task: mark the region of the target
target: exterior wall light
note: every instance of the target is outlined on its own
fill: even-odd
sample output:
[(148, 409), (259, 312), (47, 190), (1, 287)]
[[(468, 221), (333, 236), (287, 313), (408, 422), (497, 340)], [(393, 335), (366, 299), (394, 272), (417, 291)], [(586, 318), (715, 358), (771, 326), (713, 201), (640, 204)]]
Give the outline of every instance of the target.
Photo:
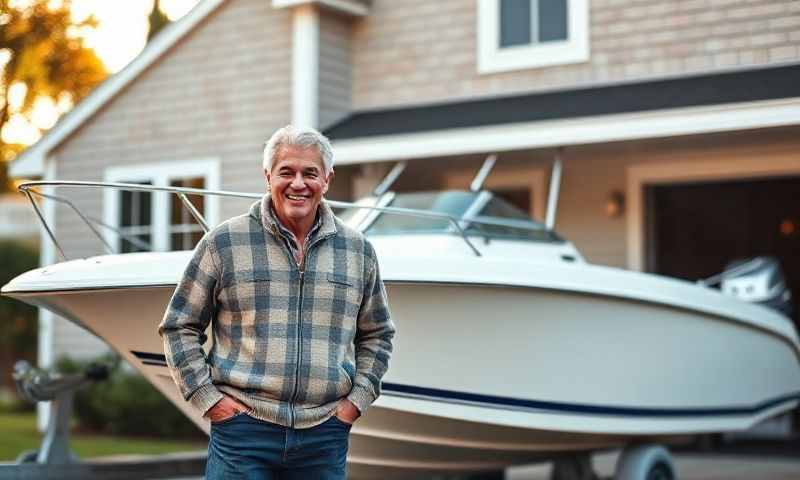
[(625, 206), (625, 196), (621, 191), (615, 190), (608, 195), (605, 204), (605, 213), (610, 218), (616, 218), (620, 217), (624, 214)]

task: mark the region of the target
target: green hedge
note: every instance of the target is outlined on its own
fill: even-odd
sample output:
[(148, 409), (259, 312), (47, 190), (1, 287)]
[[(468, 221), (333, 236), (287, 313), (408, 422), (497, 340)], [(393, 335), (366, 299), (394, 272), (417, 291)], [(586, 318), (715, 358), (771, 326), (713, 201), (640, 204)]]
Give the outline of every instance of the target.
[(95, 383), (78, 391), (75, 398), (74, 410), (80, 429), (89, 431), (123, 435), (139, 435), (169, 437), (201, 437), (205, 435), (169, 401), (139, 374), (123, 367), (123, 361), (116, 355), (108, 355), (91, 362), (79, 361), (63, 358), (57, 363), (56, 370), (63, 373), (83, 372), (91, 363), (102, 363), (110, 367), (110, 375), (107, 380)]
[[(2, 377), (0, 381), (0, 390), (7, 392), (13, 392), (14, 388), (11, 376), (14, 363), (18, 360), (25, 359), (35, 364), (37, 349), (37, 334), (38, 318), (36, 308), (17, 300), (4, 296), (0, 296), (0, 368)], [(16, 241), (0, 240), (0, 286), (4, 285), (17, 276), (27, 271), (38, 267), (39, 261), (39, 255), (37, 250), (29, 244)], [(0, 403), (4, 404), (9, 403), (4, 399), (0, 399)]]

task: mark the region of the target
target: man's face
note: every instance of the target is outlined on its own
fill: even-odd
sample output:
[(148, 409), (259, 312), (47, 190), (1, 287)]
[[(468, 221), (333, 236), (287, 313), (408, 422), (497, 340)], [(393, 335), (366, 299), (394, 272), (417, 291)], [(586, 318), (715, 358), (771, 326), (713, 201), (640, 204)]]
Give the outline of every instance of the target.
[(322, 159), (316, 147), (281, 146), (270, 172), (266, 172), (266, 179), (270, 186), (271, 193), (274, 207), (278, 215), (282, 220), (297, 223), (307, 220), (313, 223), (317, 208), (322, 198), (323, 194), (327, 192), (329, 180), (333, 174), (325, 175)]

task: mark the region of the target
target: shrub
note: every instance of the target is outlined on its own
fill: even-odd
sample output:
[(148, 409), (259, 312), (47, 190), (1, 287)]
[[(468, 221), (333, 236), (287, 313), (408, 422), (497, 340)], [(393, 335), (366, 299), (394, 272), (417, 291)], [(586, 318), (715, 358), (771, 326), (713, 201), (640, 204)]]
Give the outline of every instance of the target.
[(119, 356), (109, 354), (90, 362), (63, 358), (57, 363), (56, 370), (62, 373), (72, 373), (83, 372), (92, 364), (102, 363), (109, 367), (110, 373), (107, 380), (97, 382), (79, 390), (75, 396), (74, 411), (80, 429), (111, 434), (156, 436), (165, 437), (202, 437), (200, 430), (169, 401), (139, 374), (126, 367)]
[(14, 389), (4, 388), (0, 390), (0, 414), (4, 414), (29, 413), (35, 411), (35, 406), (19, 398)]
[[(4, 296), (0, 296), (0, 352), (0, 370), (2, 370), (2, 381), (0, 381), (0, 390), (4, 387), (10, 391), (14, 391), (13, 382), (11, 375), (15, 361), (22, 359), (35, 362), (37, 347), (37, 326), (38, 318), (36, 308), (17, 300)], [(39, 260), (37, 251), (27, 244), (16, 241), (0, 240), (0, 286), (4, 285), (17, 276), (27, 271), (38, 267)]]

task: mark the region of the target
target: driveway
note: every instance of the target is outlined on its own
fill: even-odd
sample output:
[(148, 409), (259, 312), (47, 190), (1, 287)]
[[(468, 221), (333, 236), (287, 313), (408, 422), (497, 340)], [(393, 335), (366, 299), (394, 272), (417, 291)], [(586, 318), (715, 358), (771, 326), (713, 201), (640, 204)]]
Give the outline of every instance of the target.
[[(793, 456), (767, 456), (760, 454), (724, 454), (674, 453), (673, 457), (679, 480), (800, 480), (800, 450)], [(549, 480), (550, 465), (541, 465), (510, 469), (507, 475), (507, 480)], [(601, 477), (608, 478), (612, 476), (618, 453), (594, 455), (594, 468)]]

